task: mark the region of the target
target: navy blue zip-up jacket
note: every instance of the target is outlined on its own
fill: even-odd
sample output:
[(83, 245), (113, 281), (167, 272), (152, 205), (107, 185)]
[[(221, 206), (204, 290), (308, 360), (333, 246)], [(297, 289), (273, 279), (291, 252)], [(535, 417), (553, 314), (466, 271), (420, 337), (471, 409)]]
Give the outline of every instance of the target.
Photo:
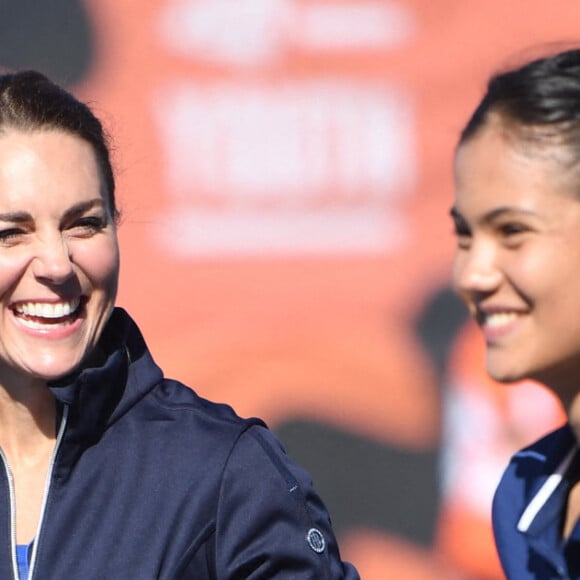
[[(208, 402), (180, 383), (164, 378), (160, 369), (155, 365), (135, 324), (123, 310), (116, 308), (101, 339), (105, 363), (50, 386), (62, 409), (60, 432), (39, 528), (31, 558), (31, 579), (134, 580), (322, 579), (358, 579), (358, 574), (351, 565), (342, 563), (326, 509), (314, 491), (307, 473), (290, 461), (278, 441), (258, 419), (242, 420), (227, 406)], [(10, 476), (7, 465), (0, 472), (0, 580), (15, 578), (14, 537)]]
[(567, 540), (562, 540), (562, 528), (569, 490), (578, 481), (580, 474), (580, 464), (576, 440), (570, 425), (565, 425), (513, 456), (495, 493), (492, 512), (494, 534), (499, 555), (506, 577), (510, 580), (553, 580), (557, 579), (580, 580), (580, 526), (578, 523)]

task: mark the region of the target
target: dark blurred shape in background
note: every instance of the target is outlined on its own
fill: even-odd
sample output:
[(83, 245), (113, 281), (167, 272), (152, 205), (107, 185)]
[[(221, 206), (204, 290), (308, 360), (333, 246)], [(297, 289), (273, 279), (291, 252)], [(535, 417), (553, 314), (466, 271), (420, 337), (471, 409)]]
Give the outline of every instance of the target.
[(80, 0), (0, 0), (0, 67), (4, 69), (36, 69), (58, 82), (67, 86), (74, 86), (83, 81), (90, 71), (94, 55), (94, 38), (88, 13), (84, 3)]

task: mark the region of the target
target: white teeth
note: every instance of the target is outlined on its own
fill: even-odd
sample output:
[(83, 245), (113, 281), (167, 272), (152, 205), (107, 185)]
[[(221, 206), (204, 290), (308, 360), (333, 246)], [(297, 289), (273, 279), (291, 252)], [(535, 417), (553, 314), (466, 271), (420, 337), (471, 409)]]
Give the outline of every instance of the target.
[[(47, 322), (42, 322), (33, 319), (19, 318), (19, 321), (21, 325), (32, 329), (43, 330), (47, 329)], [(56, 323), (51, 323), (50, 328), (64, 327), (71, 322), (58, 322)]]
[(485, 324), (489, 327), (496, 328), (508, 324), (517, 318), (519, 314), (512, 312), (502, 312), (498, 313), (488, 314), (485, 317)]
[(31, 302), (16, 304), (15, 311), (20, 314), (41, 318), (52, 319), (57, 319), (68, 315), (76, 310), (80, 303), (80, 299), (77, 298), (67, 302), (51, 303), (35, 303)]

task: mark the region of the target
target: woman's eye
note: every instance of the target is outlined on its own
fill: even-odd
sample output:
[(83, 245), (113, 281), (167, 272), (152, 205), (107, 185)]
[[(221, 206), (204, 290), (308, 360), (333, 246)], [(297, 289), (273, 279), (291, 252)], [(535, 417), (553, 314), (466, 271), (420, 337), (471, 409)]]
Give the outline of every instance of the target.
[(0, 231), (0, 244), (5, 245), (10, 245), (16, 242), (21, 235), (24, 234), (24, 230), (17, 228), (7, 228)]
[(505, 236), (511, 236), (523, 233), (529, 230), (525, 225), (517, 223), (507, 223), (500, 226), (501, 233)]
[(461, 250), (467, 250), (470, 248), (471, 244), (471, 236), (469, 235), (457, 235), (457, 248)]
[(457, 239), (457, 244), (460, 249), (466, 249), (469, 247), (471, 240), (471, 232), (465, 224), (454, 222), (454, 234)]
[(71, 223), (70, 229), (77, 235), (88, 237), (100, 231), (106, 227), (107, 223), (105, 219), (99, 216), (88, 216), (79, 219), (72, 224)]

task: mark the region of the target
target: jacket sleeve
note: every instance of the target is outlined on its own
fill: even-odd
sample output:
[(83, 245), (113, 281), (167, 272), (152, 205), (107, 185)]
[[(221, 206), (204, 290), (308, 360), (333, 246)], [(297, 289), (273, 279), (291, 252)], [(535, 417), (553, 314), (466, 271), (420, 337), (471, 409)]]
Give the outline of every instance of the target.
[(252, 426), (242, 434), (231, 453), (222, 477), (215, 535), (215, 562), (217, 577), (224, 580), (242, 579), (251, 580), (263, 579), (322, 580), (359, 580), (359, 576), (353, 566), (342, 562), (326, 508), (314, 490), (309, 476), (305, 471), (290, 461), (276, 437), (264, 427)]

